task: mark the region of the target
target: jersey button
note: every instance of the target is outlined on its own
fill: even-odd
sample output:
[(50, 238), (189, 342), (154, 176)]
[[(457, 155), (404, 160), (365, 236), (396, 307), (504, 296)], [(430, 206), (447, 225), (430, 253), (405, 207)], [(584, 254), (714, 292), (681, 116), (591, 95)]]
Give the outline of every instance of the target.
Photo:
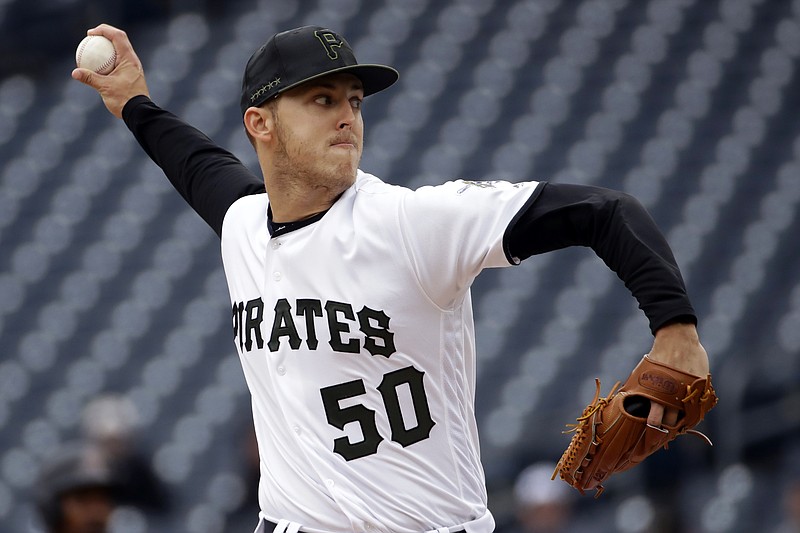
[(286, 374), (286, 370), (284, 366), (278, 366), (277, 369), (278, 374), (282, 376)]
[(274, 272), (273, 273), (273, 279), (276, 281), (280, 281), (282, 277), (282, 275), (280, 272), (276, 271)]
[(280, 241), (276, 240), (273, 240), (271, 244), (271, 246), (273, 250), (277, 250), (281, 245)]
[(299, 435), (301, 433), (301, 429), (299, 425), (298, 427), (297, 425), (293, 427), (294, 432)]

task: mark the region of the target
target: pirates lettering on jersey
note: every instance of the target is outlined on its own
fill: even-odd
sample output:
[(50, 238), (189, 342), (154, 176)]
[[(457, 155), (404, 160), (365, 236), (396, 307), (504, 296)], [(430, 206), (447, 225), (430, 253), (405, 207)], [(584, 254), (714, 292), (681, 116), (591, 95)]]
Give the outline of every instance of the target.
[[(286, 345), (293, 350), (300, 350), (304, 343), (309, 350), (316, 350), (319, 345), (319, 328), (327, 329), (331, 350), (341, 353), (360, 353), (362, 349), (374, 356), (379, 355), (388, 358), (396, 352), (393, 333), (390, 329), (390, 317), (383, 311), (364, 306), (356, 313), (352, 304), (330, 300), (325, 302), (315, 299), (296, 299), (293, 304), (286, 298), (277, 299), (273, 307), (270, 319), (265, 305), (261, 297), (244, 302), (235, 302), (231, 308), (235, 341), (243, 352), (266, 348), (273, 353)], [(380, 383), (367, 383), (361, 378), (324, 387), (319, 391), (327, 423), (342, 432), (347, 424), (356, 424), (360, 427), (361, 439), (356, 441), (344, 435), (333, 439), (332, 450), (349, 462), (378, 453), (380, 444), (387, 439), (406, 447), (429, 438), (436, 423), (433, 419), (424, 385), (424, 372), (410, 365), (384, 374)], [(367, 393), (367, 386), (379, 392), (390, 431), (385, 437), (379, 431), (375, 417), (383, 415), (358, 402), (358, 398)], [(401, 408), (401, 395), (410, 397), (413, 414), (409, 415)]]
[(356, 313), (350, 303), (331, 301), (324, 302), (314, 299), (296, 299), (293, 306), (285, 297), (276, 301), (271, 314), (271, 325), (267, 325), (264, 302), (260, 297), (246, 302), (235, 302), (232, 307), (234, 338), (241, 350), (245, 352), (266, 347), (272, 352), (277, 351), (285, 341), (292, 350), (299, 350), (304, 343), (309, 350), (316, 350), (319, 344), (318, 327), (327, 328), (330, 348), (339, 353), (358, 353), (363, 349), (373, 355), (388, 357), (395, 353), (394, 334), (389, 328), (390, 318), (383, 310), (377, 310), (364, 306)]

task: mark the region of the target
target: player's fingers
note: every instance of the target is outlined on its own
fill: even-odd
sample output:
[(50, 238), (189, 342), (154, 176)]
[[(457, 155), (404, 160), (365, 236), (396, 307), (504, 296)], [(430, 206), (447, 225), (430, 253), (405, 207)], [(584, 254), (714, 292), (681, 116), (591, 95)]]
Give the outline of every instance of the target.
[(108, 38), (124, 36), (125, 34), (124, 30), (105, 23), (102, 23), (92, 28), (87, 31), (87, 35), (100, 35), (104, 36)]
[(662, 421), (663, 424), (669, 426), (674, 426), (678, 423), (679, 412), (677, 409), (669, 408), (665, 410)]
[(654, 401), (650, 401), (650, 409), (647, 421), (648, 425), (657, 428), (661, 426), (664, 415), (664, 406)]
[[(117, 53), (118, 59), (136, 58), (136, 55), (125, 31), (108, 24), (101, 24), (87, 31), (87, 35), (100, 35), (109, 39), (112, 43)], [(134, 62), (138, 63), (138, 57)]]
[(97, 84), (97, 75), (92, 71), (88, 69), (80, 68), (75, 68), (71, 74), (72, 78), (76, 80), (89, 86), (99, 90), (99, 86)]

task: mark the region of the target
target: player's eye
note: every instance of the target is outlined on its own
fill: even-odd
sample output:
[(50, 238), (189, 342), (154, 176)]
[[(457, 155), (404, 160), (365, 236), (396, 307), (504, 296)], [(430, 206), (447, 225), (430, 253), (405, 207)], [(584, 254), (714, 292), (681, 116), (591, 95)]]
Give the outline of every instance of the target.
[(354, 97), (350, 99), (351, 105), (354, 109), (361, 109), (363, 104), (363, 99), (359, 97)]
[(321, 105), (329, 105), (332, 103), (332, 99), (330, 96), (326, 95), (319, 95), (313, 100), (317, 103)]

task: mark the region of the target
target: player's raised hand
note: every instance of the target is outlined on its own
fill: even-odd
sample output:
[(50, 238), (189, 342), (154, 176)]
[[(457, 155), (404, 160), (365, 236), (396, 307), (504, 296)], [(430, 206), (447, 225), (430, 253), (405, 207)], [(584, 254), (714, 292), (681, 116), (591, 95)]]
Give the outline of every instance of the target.
[(142, 65), (131, 44), (126, 33), (122, 30), (107, 24), (102, 24), (87, 31), (87, 35), (100, 35), (109, 39), (113, 44), (117, 54), (115, 68), (109, 73), (104, 75), (85, 68), (77, 68), (72, 71), (73, 78), (97, 90), (107, 108), (114, 116), (121, 118), (123, 106), (134, 96), (142, 95), (149, 96), (149, 91), (147, 87)]

